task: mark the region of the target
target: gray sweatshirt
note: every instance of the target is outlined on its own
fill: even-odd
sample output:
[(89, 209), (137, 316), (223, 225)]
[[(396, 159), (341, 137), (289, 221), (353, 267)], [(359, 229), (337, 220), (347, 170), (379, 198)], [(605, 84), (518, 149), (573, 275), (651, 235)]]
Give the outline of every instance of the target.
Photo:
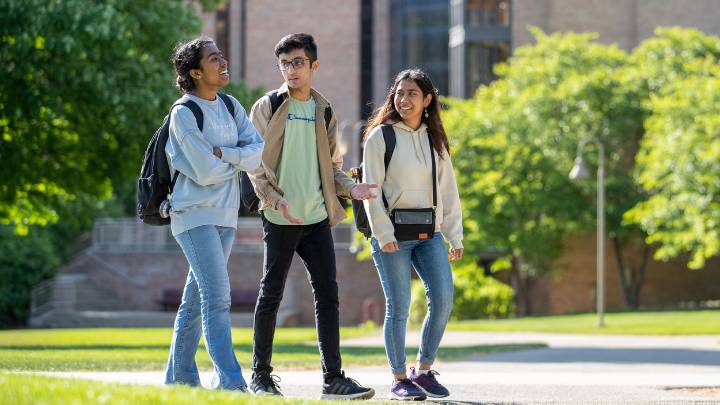
[[(169, 137), (165, 150), (172, 176), (176, 170), (180, 172), (171, 196), (171, 230), (173, 235), (177, 235), (195, 227), (203, 225), (213, 225), (229, 227), (237, 227), (238, 210), (240, 206), (239, 171), (254, 170), (260, 166), (264, 142), (248, 118), (244, 109), (234, 97), (230, 96), (235, 108), (235, 117), (231, 115), (222, 100), (218, 97), (212, 102), (192, 95), (186, 94), (179, 101), (190, 99), (199, 105), (204, 115), (203, 132), (199, 130), (196, 120), (191, 110), (184, 106), (175, 107), (171, 113)], [(219, 147), (222, 152), (222, 160), (213, 154), (213, 147)]]

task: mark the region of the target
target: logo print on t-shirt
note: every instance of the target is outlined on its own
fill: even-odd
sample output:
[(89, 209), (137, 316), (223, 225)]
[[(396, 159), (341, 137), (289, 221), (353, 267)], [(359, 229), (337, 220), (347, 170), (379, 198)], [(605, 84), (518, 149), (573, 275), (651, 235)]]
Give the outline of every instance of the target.
[(315, 117), (303, 117), (296, 115), (292, 113), (289, 113), (288, 116), (288, 120), (292, 121), (293, 120), (297, 120), (304, 121), (310, 123), (315, 122)]

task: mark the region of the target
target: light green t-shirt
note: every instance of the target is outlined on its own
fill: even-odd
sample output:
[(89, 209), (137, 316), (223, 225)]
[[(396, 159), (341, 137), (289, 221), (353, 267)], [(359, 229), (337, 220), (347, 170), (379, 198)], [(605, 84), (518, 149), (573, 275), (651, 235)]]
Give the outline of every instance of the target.
[[(318, 160), (315, 127), (315, 101), (312, 97), (307, 101), (295, 100), (291, 96), (288, 117), (286, 124), (282, 151), (277, 170), (279, 186), (285, 192), (284, 197), (290, 205), (289, 213), (296, 218), (302, 220), (304, 225), (317, 223), (327, 218), (327, 213), (322, 192)], [(274, 224), (283, 225), (291, 225), (278, 210), (266, 209), (263, 212), (268, 221)]]

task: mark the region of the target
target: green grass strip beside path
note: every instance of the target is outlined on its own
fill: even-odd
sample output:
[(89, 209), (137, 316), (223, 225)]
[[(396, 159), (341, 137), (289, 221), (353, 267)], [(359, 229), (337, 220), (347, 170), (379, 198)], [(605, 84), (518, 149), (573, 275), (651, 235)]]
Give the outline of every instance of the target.
[(555, 333), (633, 335), (720, 335), (720, 309), (710, 309), (708, 310), (680, 311), (669, 311), (606, 313), (605, 318), (605, 327), (597, 328), (597, 316), (591, 313), (542, 317), (529, 317), (512, 319), (451, 322), (446, 330), (463, 331), (508, 332), (532, 332)]
[[(143, 329), (61, 329), (0, 331), (0, 369), (26, 371), (140, 371), (163, 370), (166, 365), (172, 331), (166, 328), (147, 328)], [(320, 369), (319, 351), (315, 342), (315, 330), (310, 328), (277, 329), (274, 347), (273, 364), (277, 369), (300, 368)], [(437, 358), (444, 360), (457, 360), (484, 354), (530, 349), (545, 346), (533, 344), (517, 345), (489, 345), (454, 347), (441, 347)], [(344, 364), (349, 367), (358, 366), (385, 366), (387, 362), (384, 347), (341, 347)], [(248, 328), (233, 329), (234, 349), (239, 362), (247, 371), (252, 357), (252, 330)], [(205, 348), (201, 344), (195, 360), (201, 370), (212, 370), (212, 364)], [(364, 336), (380, 331), (357, 328), (343, 328), (340, 335), (344, 338)], [(408, 358), (413, 359), (418, 349), (414, 347), (407, 347)]]

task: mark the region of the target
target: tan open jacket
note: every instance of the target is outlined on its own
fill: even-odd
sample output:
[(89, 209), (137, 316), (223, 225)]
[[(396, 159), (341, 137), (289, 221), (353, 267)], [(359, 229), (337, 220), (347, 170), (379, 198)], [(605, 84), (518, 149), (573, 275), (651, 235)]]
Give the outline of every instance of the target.
[[(260, 209), (275, 208), (278, 201), (283, 198), (284, 192), (279, 186), (276, 171), (279, 160), (282, 152), (286, 122), (289, 110), (289, 97), (286, 97), (272, 116), (270, 100), (269, 96), (264, 96), (253, 105), (250, 114), (251, 121), (264, 140), (265, 145), (262, 157), (262, 164), (258, 169), (248, 173), (250, 179), (260, 200)], [(331, 104), (316, 90), (312, 89), (311, 94), (315, 100), (316, 106), (315, 116), (317, 152), (323, 195), (330, 226), (333, 226), (344, 219), (346, 215), (344, 210), (338, 201), (337, 196), (350, 198), (350, 192), (354, 184), (352, 179), (342, 170), (343, 158), (339, 150), (337, 133), (338, 129), (337, 120), (333, 112), (327, 131), (324, 119), (325, 107)], [(288, 93), (287, 83), (278, 90), (278, 94)]]

